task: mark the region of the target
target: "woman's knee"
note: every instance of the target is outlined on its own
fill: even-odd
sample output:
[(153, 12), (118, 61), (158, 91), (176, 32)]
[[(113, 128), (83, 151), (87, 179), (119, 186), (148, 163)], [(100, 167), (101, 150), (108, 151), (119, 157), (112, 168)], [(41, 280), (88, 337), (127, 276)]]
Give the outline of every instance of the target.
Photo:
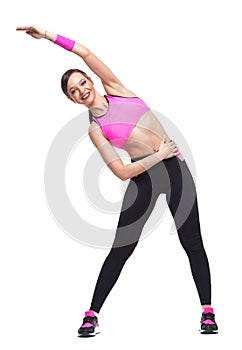
[(179, 236), (182, 246), (188, 255), (194, 255), (199, 253), (204, 250), (204, 248), (202, 238), (200, 232), (193, 234), (192, 235), (192, 236), (188, 238), (180, 237)]
[(137, 244), (137, 242), (135, 243), (120, 247), (112, 247), (110, 252), (109, 255), (109, 259), (111, 259), (113, 263), (117, 264), (122, 263), (123, 263), (130, 257), (134, 250)]

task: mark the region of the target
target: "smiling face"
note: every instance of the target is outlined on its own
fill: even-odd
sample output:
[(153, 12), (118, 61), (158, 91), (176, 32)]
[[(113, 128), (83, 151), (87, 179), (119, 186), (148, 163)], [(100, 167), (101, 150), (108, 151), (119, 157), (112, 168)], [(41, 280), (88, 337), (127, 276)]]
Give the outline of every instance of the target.
[(70, 98), (73, 102), (87, 106), (91, 106), (91, 105), (95, 98), (95, 92), (94, 85), (91, 79), (78, 72), (74, 72), (69, 78), (67, 84), (67, 88), (68, 98)]

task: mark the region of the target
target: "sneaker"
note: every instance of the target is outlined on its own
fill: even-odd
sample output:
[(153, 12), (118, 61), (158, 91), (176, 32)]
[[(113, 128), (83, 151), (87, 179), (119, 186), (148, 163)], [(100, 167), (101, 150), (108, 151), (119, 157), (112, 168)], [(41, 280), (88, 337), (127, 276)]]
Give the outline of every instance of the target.
[(84, 337), (89, 337), (94, 336), (98, 333), (96, 330), (97, 327), (99, 327), (97, 318), (92, 310), (88, 310), (90, 311), (85, 312), (85, 317), (83, 318), (83, 322), (82, 326), (78, 329), (78, 335)]
[(218, 331), (218, 327), (215, 321), (215, 316), (213, 308), (205, 308), (202, 314), (201, 321), (201, 327), (200, 332), (203, 334), (210, 334), (217, 333)]

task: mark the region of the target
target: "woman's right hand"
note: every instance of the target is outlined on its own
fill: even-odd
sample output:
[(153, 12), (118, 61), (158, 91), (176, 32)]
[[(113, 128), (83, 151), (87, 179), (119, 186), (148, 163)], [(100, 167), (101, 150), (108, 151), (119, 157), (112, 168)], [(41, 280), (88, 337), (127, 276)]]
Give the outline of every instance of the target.
[(24, 31), (29, 35), (36, 39), (46, 38), (45, 37), (45, 30), (42, 29), (36, 26), (23, 26), (15, 28), (17, 29), (15, 30), (19, 31)]
[(179, 154), (180, 153), (174, 141), (170, 140), (167, 144), (166, 141), (166, 135), (164, 135), (159, 147), (158, 154), (161, 159), (167, 159), (175, 156)]

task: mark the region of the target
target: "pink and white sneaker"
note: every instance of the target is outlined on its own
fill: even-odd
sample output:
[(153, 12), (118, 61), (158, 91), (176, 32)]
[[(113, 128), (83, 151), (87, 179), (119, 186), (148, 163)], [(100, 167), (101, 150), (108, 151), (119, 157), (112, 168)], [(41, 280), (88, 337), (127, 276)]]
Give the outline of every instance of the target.
[(213, 308), (205, 308), (202, 314), (201, 321), (201, 328), (200, 330), (201, 334), (211, 334), (218, 333), (218, 327), (215, 321), (215, 316)]
[(82, 326), (78, 329), (78, 335), (82, 337), (90, 337), (94, 336), (100, 332), (96, 329), (99, 327), (98, 322), (97, 316), (95, 316), (94, 312), (91, 310), (85, 312), (85, 317), (83, 318), (83, 322)]

